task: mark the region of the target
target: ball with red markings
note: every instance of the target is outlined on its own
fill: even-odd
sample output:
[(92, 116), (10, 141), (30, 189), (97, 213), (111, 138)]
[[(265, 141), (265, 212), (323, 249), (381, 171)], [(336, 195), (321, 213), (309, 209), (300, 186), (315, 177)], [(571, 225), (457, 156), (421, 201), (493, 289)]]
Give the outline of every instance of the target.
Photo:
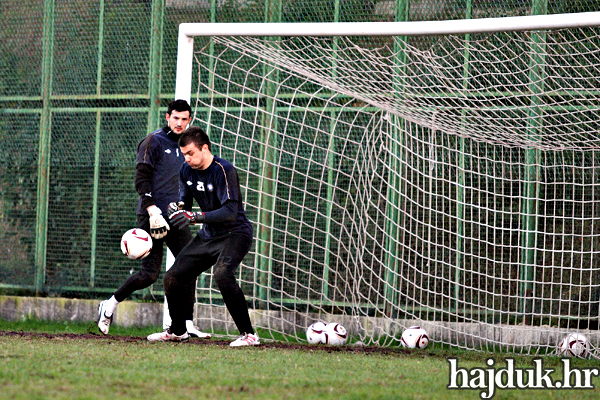
[(308, 327), (306, 332), (306, 336), (308, 343), (313, 344), (317, 344), (324, 343), (324, 335), (326, 324), (322, 322), (315, 322)]
[(135, 260), (146, 258), (152, 249), (152, 238), (145, 230), (137, 228), (133, 228), (124, 233), (121, 240), (121, 250), (126, 257)]
[(324, 343), (330, 345), (338, 346), (345, 345), (348, 339), (348, 335), (347, 331), (343, 325), (334, 322), (326, 325), (324, 332)]
[(579, 357), (583, 358), (587, 357), (589, 351), (588, 346), (588, 342), (587, 338), (583, 335), (578, 333), (573, 333), (566, 336), (562, 341), (560, 345), (560, 350), (563, 355), (571, 357)]
[(427, 347), (429, 343), (429, 337), (426, 331), (422, 328), (418, 326), (411, 326), (402, 333), (401, 340), (401, 346), (412, 349), (423, 349)]

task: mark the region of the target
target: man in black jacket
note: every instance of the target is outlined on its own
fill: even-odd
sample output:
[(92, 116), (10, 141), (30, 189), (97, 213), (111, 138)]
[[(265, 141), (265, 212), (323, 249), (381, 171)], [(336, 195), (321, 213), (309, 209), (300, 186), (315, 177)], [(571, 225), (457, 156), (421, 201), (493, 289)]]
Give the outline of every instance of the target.
[[(187, 229), (190, 224), (203, 223), (202, 227), (194, 238), (178, 255), (171, 269), (165, 274), (164, 284), (172, 325), (168, 330), (147, 336), (149, 341), (172, 341), (179, 342), (188, 340), (189, 334), (185, 326), (185, 306), (186, 300), (184, 288), (195, 282), (198, 276), (212, 267), (215, 280), (228, 310), (241, 335), (229, 345), (233, 347), (259, 345), (260, 341), (252, 326), (245, 297), (235, 278), (235, 273), (241, 262), (250, 249), (253, 239), (253, 228), (245, 213), (238, 174), (234, 166), (226, 160), (212, 154), (210, 141), (206, 133), (199, 127), (189, 127), (180, 137), (179, 144), (186, 161), (180, 169), (180, 189), (179, 202), (170, 205), (168, 212), (172, 230)], [(202, 212), (192, 212), (192, 203), (195, 198)]]

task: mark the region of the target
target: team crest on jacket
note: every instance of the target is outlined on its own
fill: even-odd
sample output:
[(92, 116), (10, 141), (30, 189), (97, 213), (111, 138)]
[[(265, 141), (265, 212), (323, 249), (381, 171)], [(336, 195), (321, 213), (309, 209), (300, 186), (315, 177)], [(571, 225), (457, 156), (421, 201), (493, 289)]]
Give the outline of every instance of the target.
[(209, 183), (207, 186), (208, 191), (212, 192), (213, 190), (213, 185)]

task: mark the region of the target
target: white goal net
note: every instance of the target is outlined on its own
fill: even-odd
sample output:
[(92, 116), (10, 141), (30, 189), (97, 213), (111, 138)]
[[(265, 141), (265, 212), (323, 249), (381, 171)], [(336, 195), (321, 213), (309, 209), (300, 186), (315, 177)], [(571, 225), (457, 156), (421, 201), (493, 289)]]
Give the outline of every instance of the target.
[[(577, 26), (528, 29), (522, 26), (445, 34), (435, 31), (436, 23), (429, 23), (431, 33), (375, 35), (358, 29), (353, 35), (312, 35), (293, 23), (302, 36), (286, 36), (285, 31), (259, 36), (203, 36), (195, 40), (192, 104), (195, 109), (194, 124), (206, 128), (214, 145), (213, 152), (233, 162), (239, 172), (246, 210), (255, 228), (255, 244), (237, 274), (251, 307), (251, 316), (262, 337), (305, 339), (305, 328), (314, 321), (340, 322), (351, 332), (351, 342), (395, 347), (404, 328), (418, 324), (428, 331), (432, 342), (474, 349), (547, 352), (569, 332), (581, 332), (597, 345), (600, 293), (600, 31), (593, 22)], [(209, 272), (198, 280), (197, 324), (204, 329), (237, 334)]]

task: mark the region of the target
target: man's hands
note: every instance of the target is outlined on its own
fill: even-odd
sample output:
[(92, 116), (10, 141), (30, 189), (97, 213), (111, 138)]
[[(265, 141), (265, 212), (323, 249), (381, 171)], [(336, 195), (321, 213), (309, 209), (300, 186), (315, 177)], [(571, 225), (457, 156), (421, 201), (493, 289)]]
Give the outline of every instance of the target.
[(167, 212), (167, 217), (170, 219), (173, 214), (178, 211), (183, 210), (184, 204), (184, 202), (180, 201), (176, 203), (175, 202), (171, 202), (168, 207)]
[(184, 228), (190, 224), (194, 224), (204, 222), (205, 217), (203, 213), (201, 212), (198, 213), (184, 210), (180, 210), (170, 214), (169, 219), (172, 225), (173, 225), (180, 229)]
[(162, 215), (161, 210), (156, 206), (154, 205), (147, 208), (150, 218), (150, 233), (153, 239), (160, 239), (166, 236), (167, 232), (170, 228), (166, 221)]

